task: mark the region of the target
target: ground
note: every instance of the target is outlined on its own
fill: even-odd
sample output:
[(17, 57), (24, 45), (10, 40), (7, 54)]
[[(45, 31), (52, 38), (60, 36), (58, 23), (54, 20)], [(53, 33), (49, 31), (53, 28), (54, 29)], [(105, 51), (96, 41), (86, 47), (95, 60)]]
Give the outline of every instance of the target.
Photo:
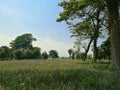
[(105, 61), (97, 64), (93, 64), (90, 60), (86, 61), (76, 60), (62, 60), (58, 59), (60, 60), (28, 60), (10, 61), (1, 61), (0, 64), (0, 90), (120, 90), (120, 70), (118, 69), (113, 69), (109, 68), (109, 63)]

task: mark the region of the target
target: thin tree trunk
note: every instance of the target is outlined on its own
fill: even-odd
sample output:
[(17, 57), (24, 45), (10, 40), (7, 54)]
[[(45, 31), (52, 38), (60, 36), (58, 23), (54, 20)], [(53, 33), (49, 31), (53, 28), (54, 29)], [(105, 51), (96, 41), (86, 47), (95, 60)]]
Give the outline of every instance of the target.
[(100, 15), (100, 10), (97, 11), (96, 22), (97, 23), (96, 26), (94, 21), (94, 26), (95, 30), (94, 35), (93, 48), (93, 62), (96, 63), (97, 63), (98, 52), (97, 43), (97, 42), (99, 35), (100, 21), (99, 17)]
[(116, 0), (108, 0), (107, 4), (108, 2), (108, 4), (109, 22), (110, 29), (111, 43), (111, 56), (112, 60), (111, 63), (113, 67), (117, 67), (120, 66), (120, 24), (119, 17), (120, 19), (119, 14), (119, 2), (118, 4), (119, 0), (118, 1)]
[(91, 40), (90, 40), (86, 50), (85, 51), (84, 58), (83, 56), (83, 61), (85, 61), (89, 50), (90, 48), (90, 46), (93, 40), (93, 37), (91, 37)]

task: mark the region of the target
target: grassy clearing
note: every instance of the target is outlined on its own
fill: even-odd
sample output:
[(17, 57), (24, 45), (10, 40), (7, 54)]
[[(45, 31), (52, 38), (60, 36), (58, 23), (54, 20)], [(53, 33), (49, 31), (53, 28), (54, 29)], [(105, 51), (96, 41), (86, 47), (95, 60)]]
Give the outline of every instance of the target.
[(26, 60), (22, 61), (8, 61), (0, 62), (0, 90), (120, 90), (120, 70), (113, 70), (109, 69), (109, 64), (105, 63), (99, 64), (93, 64), (90, 62), (83, 62), (76, 60), (77, 61), (71, 60), (45, 60), (47, 61), (31, 60), (28, 61)]

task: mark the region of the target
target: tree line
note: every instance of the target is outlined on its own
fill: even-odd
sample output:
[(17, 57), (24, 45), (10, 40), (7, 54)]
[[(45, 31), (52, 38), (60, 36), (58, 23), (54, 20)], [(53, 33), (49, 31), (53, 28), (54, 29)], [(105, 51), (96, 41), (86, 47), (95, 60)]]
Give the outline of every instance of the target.
[(15, 59), (19, 60), (26, 59), (42, 59), (55, 58), (59, 58), (58, 52), (55, 50), (51, 50), (47, 53), (46, 51), (42, 52), (41, 53), (41, 49), (38, 47), (33, 47), (32, 42), (38, 40), (31, 35), (33, 34), (27, 34), (29, 33), (25, 34), (19, 36), (14, 39), (16, 40), (11, 41), (10, 46), (11, 47), (5, 46), (1, 46), (0, 49), (0, 60), (4, 61), (5, 60), (11, 60)]

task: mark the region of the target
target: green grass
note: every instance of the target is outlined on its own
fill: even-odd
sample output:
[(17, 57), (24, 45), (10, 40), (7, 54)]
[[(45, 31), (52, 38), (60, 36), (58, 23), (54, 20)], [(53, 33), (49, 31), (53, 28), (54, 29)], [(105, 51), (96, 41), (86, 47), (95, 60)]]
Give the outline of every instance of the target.
[(120, 90), (120, 70), (118, 69), (119, 70), (114, 69), (114, 70), (109, 68), (109, 64), (107, 63), (92, 64), (90, 61), (84, 62), (76, 60), (44, 60), (46, 61), (40, 60), (26, 60), (22, 61), (6, 61), (0, 62), (0, 90)]

